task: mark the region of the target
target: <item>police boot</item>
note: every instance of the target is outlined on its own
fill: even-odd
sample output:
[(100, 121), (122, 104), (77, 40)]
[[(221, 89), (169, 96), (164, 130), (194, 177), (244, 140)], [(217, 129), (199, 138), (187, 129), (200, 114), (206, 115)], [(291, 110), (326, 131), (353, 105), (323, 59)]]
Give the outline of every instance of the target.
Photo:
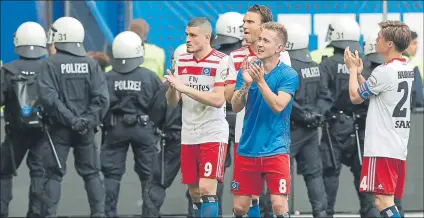
[(44, 189), (43, 198), (43, 203), (45, 203), (41, 206), (43, 207), (42, 212), (45, 217), (57, 217), (57, 210), (60, 199), (61, 193), (61, 182), (56, 180), (50, 179), (48, 179), (44, 184), (43, 191)]
[(270, 195), (268, 189), (266, 189), (261, 195), (259, 199), (260, 199), (259, 203), (260, 205), (260, 209), (262, 217), (267, 218), (272, 218), (274, 217), (273, 213), (272, 204), (270, 197)]
[(334, 210), (335, 205), (336, 201), (337, 193), (339, 185), (339, 181), (338, 174), (334, 172), (331, 172), (334, 170), (330, 170), (325, 172), (324, 173), (324, 182), (327, 198), (327, 205), (326, 210), (328, 217), (333, 217), (335, 211)]
[(312, 208), (313, 217), (317, 218), (318, 217), (327, 217), (326, 209), (327, 205), (327, 200), (325, 190), (325, 188), (322, 177), (320, 175), (314, 176), (306, 175), (305, 174), (304, 179), (306, 186), (309, 200), (311, 204)]
[(42, 197), (43, 193), (43, 183), (47, 180), (41, 177), (33, 177), (35, 178), (31, 178), (31, 182), (29, 190), (29, 203), (28, 208), (27, 217), (43, 217), (42, 211), (43, 203)]
[(105, 194), (105, 190), (103, 182), (98, 174), (93, 175), (95, 176), (88, 176), (88, 178), (84, 178), (84, 183), (87, 196), (89, 202), (91, 214), (91, 217), (105, 217), (105, 215), (104, 210), (105, 212), (104, 204)]
[[(381, 217), (380, 213), (379, 212), (375, 207), (375, 204), (373, 195), (371, 193), (367, 193), (359, 192), (359, 190), (356, 191), (358, 191), (358, 195), (360, 202), (360, 214), (361, 218), (366, 218)], [(359, 189), (359, 184), (357, 186)]]
[(12, 192), (12, 179), (1, 179), (0, 182), (0, 217), (8, 217), (8, 212), (9, 214), (8, 208), (9, 210), (9, 204), (13, 197)]
[(222, 183), (218, 183), (217, 188), (218, 205), (218, 213), (221, 218), (222, 215), (222, 208), (223, 196), (224, 184)]
[(119, 198), (120, 186), (120, 181), (118, 180), (106, 178), (105, 177), (104, 181), (106, 197), (105, 198), (105, 213), (107, 217), (118, 217), (117, 210), (117, 203)]
[(160, 209), (164, 202), (165, 196), (166, 198), (165, 188), (157, 184), (151, 184), (149, 185), (145, 185), (143, 193), (142, 216), (145, 217), (159, 217), (160, 215)]

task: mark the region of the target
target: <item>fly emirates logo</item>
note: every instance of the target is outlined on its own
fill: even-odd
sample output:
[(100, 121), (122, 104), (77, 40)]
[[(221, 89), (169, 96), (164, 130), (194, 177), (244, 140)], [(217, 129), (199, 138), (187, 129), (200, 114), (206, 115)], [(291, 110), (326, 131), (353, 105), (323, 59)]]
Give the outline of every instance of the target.
[[(186, 85), (187, 85), (199, 91), (207, 92), (211, 90), (211, 86), (209, 84), (205, 84), (204, 80), (205, 81), (207, 79), (200, 78), (199, 77), (201, 76), (191, 76), (190, 74), (186, 80)], [(199, 80), (199, 78), (200, 79), (200, 83)], [(203, 80), (203, 84), (202, 83)]]

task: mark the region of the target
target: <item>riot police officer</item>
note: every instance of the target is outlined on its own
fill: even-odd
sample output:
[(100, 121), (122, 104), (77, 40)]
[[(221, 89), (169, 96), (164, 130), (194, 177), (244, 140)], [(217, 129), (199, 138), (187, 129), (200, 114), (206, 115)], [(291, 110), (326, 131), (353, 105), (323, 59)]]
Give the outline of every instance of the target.
[(7, 217), (9, 204), (12, 199), (12, 179), (28, 150), (27, 164), (30, 171), (30, 176), (31, 180), (30, 185), (28, 217), (36, 217), (43, 216), (40, 210), (42, 202), (37, 197), (37, 193), (41, 192), (40, 186), (43, 182), (43, 174), (42, 159), (44, 154), (41, 145), (43, 133), (37, 114), (39, 104), (36, 93), (36, 86), (35, 81), (38, 74), (42, 72), (42, 65), (43, 61), (41, 58), (47, 54), (46, 45), (46, 34), (43, 28), (40, 24), (33, 22), (25, 22), (19, 26), (15, 34), (14, 42), (15, 46), (15, 52), (20, 58), (3, 66), (0, 73), (1, 79), (0, 106), (5, 106), (4, 116), (5, 122), (5, 130), (6, 134), (4, 143), (1, 147), (0, 184), (0, 217)]
[(100, 177), (99, 154), (94, 141), (95, 129), (103, 119), (109, 106), (109, 97), (105, 76), (99, 65), (94, 59), (87, 57), (83, 43), (84, 39), (84, 27), (77, 19), (70, 17), (62, 17), (55, 21), (52, 26), (50, 32), (56, 52), (48, 58), (37, 81), (39, 97), (44, 109), (44, 122), (49, 127), (45, 144), (52, 146), (53, 151), (58, 157), (44, 156), (47, 181), (44, 185), (46, 203), (45, 216), (56, 216), (58, 203), (60, 199), (61, 181), (66, 172), (66, 162), (69, 151), (72, 146), (75, 159), (75, 166), (79, 175), (83, 178), (92, 217), (104, 216), (104, 189), (103, 182)]
[[(161, 139), (161, 151), (156, 160), (159, 163), (155, 165), (153, 173), (153, 180), (148, 193), (150, 201), (143, 201), (143, 211), (148, 209), (148, 213), (144, 214), (149, 217), (156, 217), (160, 216), (159, 212), (164, 202), (166, 194), (165, 192), (172, 184), (180, 169), (181, 130), (182, 123), (181, 116), (181, 102), (175, 107), (171, 107), (167, 105), (165, 95), (169, 85), (165, 82), (160, 85), (160, 90), (156, 94), (152, 109), (151, 118), (160, 129), (162, 134)], [(179, 55), (186, 53), (186, 44), (182, 44), (175, 49), (171, 57), (171, 72), (174, 72), (175, 61)]]
[[(218, 51), (222, 52), (228, 55), (233, 51), (242, 47), (243, 33), (242, 27), (243, 23), (243, 15), (237, 12), (229, 12), (219, 15), (218, 19), (216, 23), (216, 37), (212, 39), (211, 47), (216, 47)], [(235, 131), (236, 113), (232, 111), (232, 107), (230, 102), (227, 102), (226, 107), (226, 119), (229, 125), (229, 137), (228, 146), (231, 147), (235, 142)], [(219, 200), (219, 215), (222, 216), (222, 212), (223, 192), (224, 187), (223, 183), (218, 183), (217, 191), (217, 195)], [(231, 149), (227, 149), (227, 152), (225, 162), (225, 169), (231, 166)], [(189, 203), (190, 207), (193, 205)]]
[(334, 54), (330, 57), (324, 57), (320, 65), (320, 70), (324, 75), (328, 75), (327, 79), (332, 97), (333, 103), (329, 111), (324, 112), (325, 118), (325, 126), (321, 143), (321, 153), (323, 161), (323, 174), (328, 203), (327, 210), (327, 215), (333, 217), (336, 198), (339, 185), (339, 179), (342, 163), (349, 167), (354, 177), (354, 185), (357, 190), (360, 203), (360, 211), (361, 217), (378, 217), (379, 213), (374, 206), (372, 194), (358, 192), (361, 169), (362, 154), (362, 150), (357, 142), (357, 135), (354, 126), (353, 112), (355, 112), (354, 107), (349, 98), (349, 94), (342, 91), (348, 87), (349, 72), (344, 62), (344, 49), (348, 46), (352, 49), (352, 53), (356, 50), (360, 51), (359, 38), (360, 40), (360, 29), (358, 24), (354, 19), (342, 18), (332, 22), (329, 26), (328, 30), (327, 39), (330, 43), (329, 46), (334, 48)]
[[(113, 68), (106, 76), (110, 97), (110, 107), (104, 121), (105, 140), (101, 148), (101, 159), (102, 171), (104, 178), (106, 193), (105, 208), (106, 216), (111, 217), (117, 217), (117, 205), (120, 188), (120, 183), (125, 170), (127, 152), (130, 144), (134, 153), (134, 158), (135, 164), (134, 168), (139, 177), (142, 188), (142, 196), (143, 202), (148, 201), (149, 193), (153, 175), (154, 159), (157, 153), (156, 145), (158, 138), (155, 134), (156, 129), (152, 121), (149, 116), (155, 95), (159, 90), (161, 82), (158, 76), (154, 72), (138, 66), (143, 62), (144, 51), (141, 38), (135, 33), (128, 30), (117, 35), (113, 42), (112, 49), (113, 56), (112, 63)], [(146, 218), (148, 211), (143, 208), (142, 212), (142, 216)]]
[(298, 73), (300, 84), (294, 98), (291, 116), (291, 158), (296, 160), (298, 174), (302, 174), (308, 191), (308, 195), (312, 208), (313, 217), (326, 217), (326, 210), (327, 202), (322, 173), (322, 162), (319, 147), (319, 141), (318, 128), (321, 122), (322, 113), (330, 108), (332, 101), (327, 82), (323, 77), (325, 77), (320, 70), (318, 64), (312, 61), (308, 49), (309, 37), (307, 32), (300, 24), (294, 23), (289, 23), (285, 25), (288, 33), (288, 38), (286, 48), (290, 56), (292, 66)]

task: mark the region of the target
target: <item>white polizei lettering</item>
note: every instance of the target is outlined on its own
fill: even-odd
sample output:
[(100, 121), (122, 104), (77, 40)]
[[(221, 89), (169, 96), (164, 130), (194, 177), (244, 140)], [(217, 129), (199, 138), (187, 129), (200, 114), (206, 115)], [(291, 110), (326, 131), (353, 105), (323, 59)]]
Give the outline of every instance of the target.
[(64, 74), (85, 74), (89, 73), (89, 70), (88, 63), (68, 63), (64, 64), (61, 64), (61, 73)]
[(310, 68), (305, 68), (301, 69), (302, 76), (303, 78), (307, 78), (320, 77), (320, 72), (318, 67), (312, 67)]
[(141, 91), (141, 82), (139, 81), (125, 80), (121, 80), (123, 81), (116, 81), (114, 82), (114, 86), (115, 90), (120, 90), (137, 91)]
[(22, 74), (27, 75), (35, 75), (35, 72), (25, 71), (21, 71)]
[(348, 74), (349, 74), (349, 71), (346, 65), (344, 64), (338, 64), (338, 66), (337, 73)]

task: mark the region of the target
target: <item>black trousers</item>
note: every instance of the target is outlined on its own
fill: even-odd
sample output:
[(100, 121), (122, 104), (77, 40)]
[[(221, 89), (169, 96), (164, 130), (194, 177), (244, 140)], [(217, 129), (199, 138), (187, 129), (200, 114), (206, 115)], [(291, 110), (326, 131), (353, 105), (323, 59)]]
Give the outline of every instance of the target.
[[(134, 171), (138, 174), (142, 188), (142, 198), (144, 202), (147, 195), (145, 194), (150, 187), (152, 181), (155, 162), (157, 155), (156, 143), (158, 142), (159, 137), (155, 133), (155, 129), (152, 122), (149, 121), (146, 126), (141, 125), (137, 123), (133, 125), (129, 125), (119, 120), (114, 127), (106, 130), (104, 143), (101, 147), (101, 170), (104, 176), (104, 181), (106, 193), (105, 206), (105, 212), (108, 217), (118, 217), (117, 204), (119, 199), (120, 185), (121, 180), (126, 170), (126, 162), (127, 152), (130, 146), (134, 154), (134, 162), (135, 160)], [(143, 218), (146, 211), (142, 210)]]
[(15, 172), (20, 166), (27, 152), (29, 153), (26, 160), (30, 173), (29, 202), (27, 216), (30, 217), (38, 217), (43, 216), (41, 209), (42, 205), (42, 201), (38, 197), (38, 193), (42, 192), (41, 185), (43, 180), (44, 170), (42, 160), (45, 154), (41, 146), (43, 134), (44, 134), (41, 128), (28, 129), (5, 127), (7, 129), (4, 143), (0, 146), (0, 159), (1, 163), (0, 168), (0, 217), (7, 217), (9, 214), (9, 205), (13, 197), (12, 189), (13, 187), (13, 177)]
[(59, 169), (50, 145), (49, 138), (45, 136), (43, 142), (44, 149), (49, 151), (48, 155), (45, 155), (43, 159), (46, 172), (45, 177), (46, 181), (43, 186), (44, 189), (43, 198), (46, 203), (44, 208), (45, 216), (50, 217), (57, 217), (57, 209), (61, 195), (61, 184), (63, 177), (66, 173), (67, 165), (66, 167), (67, 157), (72, 147), (75, 160), (75, 167), (78, 174), (82, 177), (87, 195), (89, 206), (91, 211), (90, 215), (94, 217), (99, 217), (104, 216), (104, 204), (105, 190), (100, 175), (100, 161), (98, 148), (95, 144), (94, 139), (95, 134), (94, 129), (89, 131), (86, 135), (82, 135), (68, 128), (59, 126), (52, 126), (49, 130), (52, 142), (55, 148), (57, 155), (63, 169)]

